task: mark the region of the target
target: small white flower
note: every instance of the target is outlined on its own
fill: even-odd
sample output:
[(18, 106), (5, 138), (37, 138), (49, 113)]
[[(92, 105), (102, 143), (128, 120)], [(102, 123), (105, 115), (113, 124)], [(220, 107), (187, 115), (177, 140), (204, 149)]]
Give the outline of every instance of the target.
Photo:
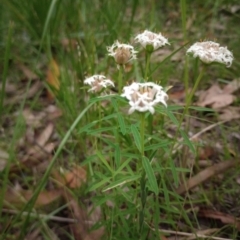
[(131, 106), (129, 110), (129, 114), (133, 113), (136, 110), (140, 112), (143, 112), (150, 111), (153, 115), (155, 111), (154, 108), (155, 104), (161, 103), (167, 106), (166, 101), (168, 99), (168, 95), (162, 90), (162, 87), (154, 83), (150, 82), (142, 83), (134, 82), (129, 86), (125, 86), (123, 89), (123, 94), (121, 94), (121, 96), (127, 98), (129, 101), (129, 105)]
[(101, 75), (94, 75), (84, 80), (84, 84), (90, 85), (91, 87), (92, 88), (87, 91), (90, 92), (95, 92), (95, 93), (100, 91), (104, 88), (107, 88), (109, 86), (113, 86), (114, 88), (114, 84), (111, 80), (107, 79), (106, 78), (105, 76)]
[(161, 47), (165, 46), (166, 44), (170, 45), (167, 38), (164, 37), (161, 33), (157, 34), (153, 32), (146, 30), (143, 33), (139, 34), (135, 37), (136, 42), (139, 42), (145, 49), (150, 48), (152, 48), (152, 51), (156, 50)]
[(108, 55), (114, 57), (115, 60), (118, 65), (124, 65), (130, 61), (134, 59), (136, 59), (136, 55), (137, 51), (135, 51), (133, 46), (126, 44), (119, 43), (118, 41), (114, 41), (116, 42), (111, 46), (106, 48), (109, 53)]
[(203, 42), (197, 42), (190, 47), (187, 51), (187, 53), (193, 54), (193, 57), (199, 57), (202, 62), (209, 64), (213, 62), (223, 63), (224, 64), (228, 67), (230, 67), (232, 63), (233, 59), (233, 54), (226, 48), (228, 47), (221, 47), (220, 44), (216, 43), (212, 41), (207, 41)]

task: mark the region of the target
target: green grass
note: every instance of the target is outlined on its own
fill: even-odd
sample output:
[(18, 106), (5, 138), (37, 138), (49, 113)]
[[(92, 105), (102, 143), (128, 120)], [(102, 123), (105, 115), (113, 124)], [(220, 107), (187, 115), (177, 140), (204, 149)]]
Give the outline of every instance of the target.
[[(14, 216), (0, 211), (1, 239), (22, 239), (38, 229), (42, 239), (53, 239), (53, 235), (57, 235), (59, 239), (76, 239), (68, 224), (51, 221), (50, 217), (53, 213), (63, 217), (70, 217), (73, 210), (66, 206), (66, 195), (58, 201), (39, 208), (34, 206), (40, 193), (44, 190), (60, 189), (68, 194), (78, 203), (78, 207), (85, 211), (88, 205), (101, 209), (98, 221), (92, 221), (90, 217), (80, 221), (79, 225), (85, 226), (90, 221), (88, 229), (94, 230), (104, 227), (104, 239), (160, 239), (162, 229), (169, 229), (184, 232), (195, 233), (204, 227), (220, 229), (215, 236), (237, 239), (239, 231), (230, 224), (228, 226), (215, 221), (201, 221), (195, 209), (202, 206), (210, 208), (216, 206), (217, 210), (239, 217), (240, 208), (231, 213), (232, 205), (239, 205), (237, 177), (239, 176), (239, 167), (225, 172), (220, 177), (216, 176), (199, 186), (197, 191), (190, 191), (182, 195), (176, 193), (176, 188), (190, 177), (203, 169), (199, 165), (197, 148), (203, 143), (191, 142), (189, 133), (199, 131), (218, 120), (218, 115), (205, 109), (190, 107), (194, 101), (194, 91), (205, 89), (219, 79), (230, 81), (239, 77), (239, 51), (238, 41), (240, 34), (238, 25), (239, 11), (232, 14), (228, 8), (239, 2), (222, 0), (214, 1), (153, 1), (146, 2), (141, 0), (125, 1), (74, 1), (2, 0), (0, 10), (0, 33), (1, 72), (0, 121), (2, 128), (0, 135), (0, 148), (9, 154), (9, 159), (4, 169), (0, 173), (1, 196), (0, 209), (6, 208), (7, 189), (15, 189), (19, 185), (25, 190), (32, 190), (33, 196), (26, 202), (20, 204), (20, 208), (10, 203), (10, 208), (17, 211)], [(133, 44), (139, 53), (129, 72), (123, 72), (123, 87), (134, 80), (141, 81), (146, 73), (150, 80), (161, 84), (165, 89), (179, 81), (185, 88), (196, 87), (187, 99), (185, 108), (169, 101), (167, 109), (161, 105), (157, 107), (153, 116), (136, 113), (128, 115), (128, 102), (117, 94), (101, 97), (96, 94), (89, 94), (87, 86), (83, 84), (84, 79), (94, 74), (103, 74), (114, 81), (117, 89), (117, 81), (120, 77), (114, 58), (107, 56), (107, 46), (111, 46), (117, 38), (120, 42)], [(24, 138), (31, 127), (25, 122), (23, 110), (28, 108), (36, 114), (43, 111), (49, 104), (54, 104), (61, 109), (63, 115), (54, 122), (57, 142), (57, 147), (44, 171), (39, 173), (33, 170), (35, 166), (22, 166), (18, 164), (24, 156), (21, 151), (28, 146), (19, 147), (19, 141)], [(235, 59), (231, 69), (218, 65), (208, 66), (203, 73), (200, 83), (196, 82), (200, 73), (201, 63), (185, 56), (188, 45), (202, 39), (215, 40), (228, 48), (233, 52)], [(217, 149), (215, 143), (220, 143), (224, 149), (208, 160), (211, 164), (239, 157), (239, 150), (237, 143), (233, 143), (229, 136), (239, 130), (237, 120), (222, 124), (203, 135), (201, 139), (205, 144)], [(165, 46), (160, 54), (164, 56), (163, 60), (152, 62), (146, 68), (145, 63), (145, 52), (140, 46), (134, 43), (134, 37), (145, 29), (164, 33), (172, 46)], [(60, 185), (53, 175), (54, 170), (61, 172), (67, 171), (77, 165), (84, 167), (88, 175), (86, 183), (80, 188), (71, 189), (67, 186)], [(55, 93), (54, 101), (49, 101), (46, 97), (46, 89), (51, 89), (46, 80), (46, 71), (52, 58), (58, 63), (60, 88)], [(29, 99), (27, 93), (36, 80), (26, 81), (19, 72), (18, 63), (24, 64), (37, 75), (43, 85), (34, 97)], [(16, 94), (22, 94), (18, 89), (23, 89), (24, 100), (8, 105), (8, 100), (14, 96), (7, 94), (6, 87), (10, 83), (16, 86)], [(202, 124), (198, 130), (186, 121), (195, 120)], [(43, 121), (40, 126), (32, 129), (36, 135), (45, 128)], [(49, 215), (49, 220), (40, 217), (32, 218), (32, 213)], [(183, 54), (176, 62), (170, 59), (178, 54)], [(73, 42), (66, 47), (62, 42), (67, 39)], [(15, 163), (18, 170), (14, 173), (11, 167)], [(181, 147), (179, 151), (175, 151), (177, 145)]]

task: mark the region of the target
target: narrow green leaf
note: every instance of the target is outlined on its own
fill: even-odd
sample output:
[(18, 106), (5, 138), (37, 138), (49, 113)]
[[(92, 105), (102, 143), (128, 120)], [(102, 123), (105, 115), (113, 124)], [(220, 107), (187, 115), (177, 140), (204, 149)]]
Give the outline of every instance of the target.
[(51, 3), (45, 22), (42, 35), (40, 45), (41, 46), (40, 49), (42, 47), (43, 41), (46, 35), (47, 31), (48, 30), (51, 17), (53, 14), (55, 6), (57, 2), (57, 0), (53, 0)]
[(197, 110), (198, 111), (211, 112), (215, 112), (215, 110), (210, 108), (202, 107), (194, 106), (190, 106), (189, 109)]
[(171, 111), (169, 111), (168, 107), (166, 110), (166, 113), (172, 122), (177, 126), (179, 125), (179, 123), (175, 116), (174, 115)]
[[(129, 162), (133, 159), (131, 158), (130, 158), (126, 160), (125, 159), (121, 166), (116, 170), (118, 171), (115, 171), (114, 176), (118, 175), (123, 169), (129, 165)], [(127, 173), (134, 174), (134, 171), (132, 170), (131, 171), (127, 171), (129, 172)]]
[(103, 155), (98, 151), (97, 151), (96, 155), (97, 153), (97, 155), (105, 166), (107, 167), (109, 171), (113, 174), (114, 171), (113, 170), (108, 163)]
[(89, 128), (93, 127), (96, 123), (94, 122), (92, 122), (79, 129), (78, 135), (79, 134), (84, 132), (88, 132)]
[(154, 150), (158, 149), (162, 147), (164, 147), (170, 144), (170, 141), (168, 140), (163, 140), (159, 143), (150, 145), (150, 146), (145, 147), (144, 151), (145, 150), (146, 151), (150, 150)]
[(184, 131), (180, 129), (179, 132), (180, 130), (181, 135), (183, 138), (185, 143), (190, 149), (195, 155), (196, 153), (196, 151), (194, 146), (190, 140), (189, 139), (185, 132), (186, 131)]
[[(125, 135), (127, 131), (126, 128), (126, 127), (123, 116), (121, 115), (123, 114), (117, 113), (117, 117), (118, 123), (120, 127), (120, 130), (123, 135)], [(111, 100), (113, 106), (115, 110), (115, 112), (119, 112), (119, 108), (118, 103), (116, 99), (112, 98), (112, 102)]]
[(117, 117), (120, 128), (122, 134), (125, 135), (127, 131), (126, 128), (125, 122), (123, 116), (121, 114), (117, 114)]
[[(167, 153), (167, 156), (169, 160), (168, 161), (169, 165), (170, 165), (169, 169), (172, 173), (172, 174), (174, 181), (174, 185), (177, 186), (178, 186), (179, 181), (178, 176), (178, 174), (179, 176), (178, 171), (174, 164), (174, 159), (173, 161), (171, 151), (169, 151), (170, 149), (166, 147), (167, 148), (164, 148), (165, 153)], [(163, 167), (162, 166), (158, 167), (162, 170), (159, 171), (162, 171), (163, 169)], [(167, 170), (167, 167), (165, 167), (165, 170)]]
[(105, 188), (101, 191), (104, 192), (108, 190), (112, 189), (125, 184), (129, 182), (134, 181), (140, 178), (140, 175), (136, 175), (132, 176), (124, 177), (120, 179), (115, 181), (110, 184)]
[(116, 168), (118, 169), (121, 163), (121, 153), (119, 145), (115, 145), (115, 152), (114, 156), (115, 158)]
[(111, 178), (109, 177), (107, 178), (106, 178), (100, 181), (101, 182), (97, 182), (97, 183), (92, 185), (88, 190), (90, 192), (95, 190), (106, 184), (106, 183), (110, 181)]
[(92, 129), (88, 130), (88, 134), (94, 134), (108, 131), (112, 131), (116, 130), (116, 126), (112, 126), (110, 127), (104, 127), (96, 129)]
[(128, 202), (133, 203), (134, 203), (134, 199), (136, 198), (131, 197), (133, 198), (131, 198), (129, 193), (125, 191), (125, 189), (118, 188), (120, 189), (118, 190), (121, 194)]
[(131, 125), (131, 131), (133, 135), (135, 143), (139, 151), (141, 152), (141, 139), (139, 131), (137, 127), (135, 126), (137, 125)]
[(153, 170), (149, 160), (148, 158), (144, 156), (142, 160), (143, 167), (146, 173), (147, 179), (148, 179), (151, 190), (155, 192), (156, 196), (159, 192), (159, 190), (156, 178)]
[(139, 155), (138, 154), (134, 154), (129, 152), (122, 152), (122, 156), (133, 159), (138, 159), (139, 157)]

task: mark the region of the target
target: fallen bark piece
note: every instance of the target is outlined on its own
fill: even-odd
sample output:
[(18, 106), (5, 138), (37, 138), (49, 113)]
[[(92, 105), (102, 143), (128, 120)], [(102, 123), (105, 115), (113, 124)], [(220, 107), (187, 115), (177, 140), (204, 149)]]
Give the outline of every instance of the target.
[(228, 160), (214, 165), (207, 168), (197, 174), (191, 178), (183, 184), (179, 186), (179, 188), (175, 191), (180, 195), (193, 188), (203, 182), (207, 180), (211, 177), (220, 173), (227, 170), (229, 168), (233, 167), (238, 164), (240, 163), (240, 161), (238, 160)]
[(217, 219), (221, 221), (222, 223), (227, 224), (233, 224), (239, 231), (240, 229), (240, 221), (237, 221), (237, 220), (234, 216), (217, 211), (216, 211), (209, 209), (200, 209), (198, 213), (199, 216), (213, 219)]

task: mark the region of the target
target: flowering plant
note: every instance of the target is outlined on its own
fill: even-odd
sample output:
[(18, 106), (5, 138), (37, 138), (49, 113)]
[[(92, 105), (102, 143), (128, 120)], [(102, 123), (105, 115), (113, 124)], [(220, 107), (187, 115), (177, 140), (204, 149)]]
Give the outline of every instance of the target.
[(154, 51), (161, 47), (165, 46), (166, 44), (170, 45), (167, 38), (165, 38), (160, 32), (159, 34), (146, 30), (143, 33), (139, 34), (135, 37), (136, 42), (138, 42), (146, 49), (152, 51)]
[(84, 84), (90, 85), (92, 87), (87, 91), (92, 92), (99, 92), (104, 88), (106, 88), (110, 86), (114, 87), (114, 83), (111, 80), (107, 79), (106, 78), (104, 75), (94, 75), (84, 80)]
[(190, 47), (187, 51), (187, 54), (192, 54), (195, 58), (197, 57), (203, 62), (207, 64), (209, 64), (213, 62), (216, 62), (224, 64), (228, 67), (230, 67), (232, 63), (233, 59), (233, 54), (225, 47), (220, 46), (220, 44), (212, 41), (205, 41), (203, 42), (197, 42)]
[(129, 110), (129, 114), (133, 113), (136, 110), (140, 112), (143, 112), (150, 111), (153, 115), (155, 111), (154, 108), (155, 104), (161, 103), (167, 106), (166, 101), (168, 99), (168, 95), (162, 90), (162, 87), (152, 82), (141, 83), (135, 82), (130, 85), (131, 86), (126, 86), (122, 89), (124, 93), (120, 95), (126, 98), (129, 100), (129, 104), (131, 107)]
[(114, 57), (115, 60), (118, 65), (123, 65), (123, 66), (129, 62), (130, 61), (134, 59), (136, 59), (136, 55), (137, 51), (134, 50), (134, 47), (128, 44), (123, 44), (118, 41), (115, 41), (113, 45), (109, 47), (107, 47), (107, 51), (110, 53), (107, 55)]

